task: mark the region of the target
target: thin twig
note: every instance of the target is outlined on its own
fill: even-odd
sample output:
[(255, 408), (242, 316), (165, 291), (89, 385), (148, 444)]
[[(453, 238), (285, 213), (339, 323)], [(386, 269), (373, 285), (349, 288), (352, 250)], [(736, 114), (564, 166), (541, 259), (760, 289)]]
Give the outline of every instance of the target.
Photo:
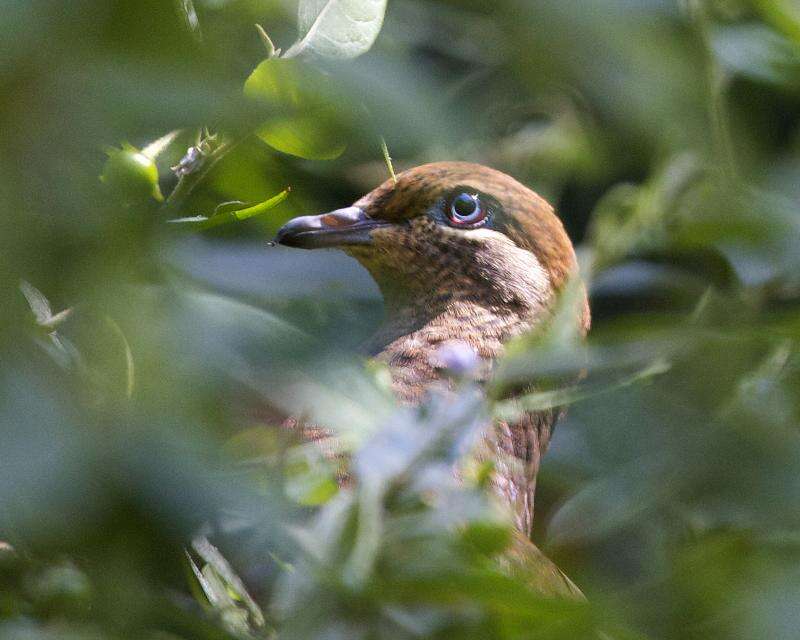
[(202, 166), (198, 171), (182, 176), (179, 180), (176, 186), (166, 199), (166, 205), (173, 207), (178, 207), (207, 175), (216, 164), (220, 160), (239, 144), (243, 141), (241, 139), (233, 142), (224, 142), (205, 159)]

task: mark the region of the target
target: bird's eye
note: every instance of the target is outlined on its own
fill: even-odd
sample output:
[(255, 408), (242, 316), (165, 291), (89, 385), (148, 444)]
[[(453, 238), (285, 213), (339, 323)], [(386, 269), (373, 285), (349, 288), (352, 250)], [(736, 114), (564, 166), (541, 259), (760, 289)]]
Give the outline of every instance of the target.
[(454, 224), (464, 226), (470, 226), (475, 225), (483, 221), (486, 216), (486, 212), (477, 194), (462, 193), (454, 197), (450, 205), (448, 214), (450, 219)]

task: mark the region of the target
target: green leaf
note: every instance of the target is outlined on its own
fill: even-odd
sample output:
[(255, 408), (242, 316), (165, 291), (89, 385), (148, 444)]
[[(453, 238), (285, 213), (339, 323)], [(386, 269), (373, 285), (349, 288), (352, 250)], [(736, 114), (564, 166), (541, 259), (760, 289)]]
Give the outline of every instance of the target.
[(286, 52), (285, 57), (304, 56), (330, 58), (354, 58), (367, 52), (373, 45), (381, 29), (387, 4), (386, 0), (300, 0), (298, 14), (298, 24), (302, 37)]
[(243, 582), (217, 548), (213, 545), (203, 536), (199, 536), (192, 540), (192, 548), (207, 564), (203, 569), (202, 573), (205, 580), (200, 582), (213, 605), (234, 606), (236, 602), (242, 602), (255, 625), (261, 627), (264, 623), (264, 617), (261, 609), (248, 592)]
[(657, 359), (651, 364), (640, 370), (616, 380), (601, 385), (585, 386), (579, 385), (552, 390), (535, 392), (516, 397), (511, 400), (500, 401), (495, 404), (493, 414), (497, 419), (506, 420), (513, 420), (518, 419), (526, 413), (533, 411), (542, 411), (559, 407), (563, 407), (622, 389), (663, 374), (670, 370), (671, 366), (668, 362), (662, 359)]
[(469, 523), (461, 533), (461, 540), (470, 547), (475, 549), (480, 553), (487, 555), (494, 555), (503, 551), (508, 547), (511, 542), (511, 530), (508, 524), (501, 522), (480, 521)]
[(664, 460), (648, 460), (642, 459), (610, 476), (603, 477), (585, 485), (555, 512), (548, 527), (548, 539), (551, 544), (562, 545), (584, 544), (588, 541), (601, 539), (639, 517), (669, 495), (671, 487), (666, 470), (668, 466)]
[(287, 474), (286, 483), (286, 492), (292, 499), (305, 506), (316, 506), (326, 503), (337, 493), (339, 488), (335, 480), (335, 466), (332, 462), (325, 460), (320, 448), (315, 444), (296, 447), (285, 453)]
[(340, 156), (347, 147), (335, 127), (335, 112), (331, 110), (314, 113), (280, 117), (269, 120), (256, 131), (258, 137), (275, 149), (284, 153), (311, 160), (331, 160)]
[(800, 5), (794, 0), (755, 0), (754, 4), (756, 9), (761, 13), (765, 20), (800, 44)]
[(234, 222), (241, 221), (260, 215), (281, 204), (288, 196), (291, 190), (288, 188), (264, 202), (254, 204), (235, 201), (223, 203), (216, 208), (214, 214), (209, 217), (200, 215), (169, 220), (170, 223), (190, 225), (199, 230), (203, 230)]
[(317, 70), (297, 60), (271, 59), (262, 62), (247, 79), (244, 89), (245, 95), (261, 104), (267, 111), (264, 121), (256, 130), (256, 135), (270, 146), (282, 152), (306, 159), (325, 160), (339, 157), (346, 147), (346, 136), (341, 123), (340, 115), (332, 105), (341, 105), (344, 99), (333, 85), (331, 79)]
[(712, 43), (715, 52), (720, 61), (729, 72), (781, 87), (800, 87), (800, 45), (761, 24), (745, 24), (717, 28), (713, 33)]
[(235, 211), (239, 211), (253, 206), (257, 204), (256, 202), (246, 202), (235, 200), (237, 201), (232, 201), (224, 202), (218, 205), (215, 208), (213, 216), (215, 216)]
[(298, 60), (276, 58), (262, 61), (245, 81), (244, 90), (245, 95), (276, 112), (281, 110), (285, 111), (304, 108), (313, 110), (329, 105), (336, 94), (335, 87), (329, 77), (308, 64)]
[(191, 594), (195, 598), (196, 602), (202, 606), (204, 610), (211, 611), (212, 609), (208, 594), (210, 590), (210, 586), (203, 575), (203, 574), (191, 556), (188, 551), (184, 551), (185, 565), (192, 574), (187, 574), (187, 580)]
[(164, 199), (160, 190), (158, 170), (153, 159), (130, 145), (125, 144), (120, 148), (112, 148), (107, 151), (108, 159), (99, 180), (113, 191), (115, 196), (119, 197), (125, 204), (136, 204), (152, 198), (160, 202)]

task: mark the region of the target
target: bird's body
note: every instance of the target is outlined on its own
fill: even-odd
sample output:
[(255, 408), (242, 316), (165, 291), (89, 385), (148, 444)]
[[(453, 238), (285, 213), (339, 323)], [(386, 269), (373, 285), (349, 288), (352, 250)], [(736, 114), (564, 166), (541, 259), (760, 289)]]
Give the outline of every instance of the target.
[[(443, 374), (437, 355), (444, 344), (455, 342), (470, 346), (484, 364), (478, 375), (486, 377), (508, 341), (528, 331), (547, 318), (561, 289), (578, 270), (574, 250), (561, 223), (545, 200), (509, 176), (480, 165), (444, 162), (420, 166), (391, 179), (346, 209), (292, 220), (279, 231), (278, 243), (306, 248), (337, 246), (357, 259), (372, 274), (385, 300), (385, 320), (369, 345), (371, 355), (388, 365), (396, 394), (403, 402), (418, 403)], [(487, 432), (488, 454), (495, 458), (494, 487), (511, 507), (517, 528), (525, 537), (530, 533), (536, 475), (557, 415), (554, 411), (526, 413), (514, 423), (500, 422)], [(585, 298), (575, 316), (576, 329), (585, 334), (590, 321)]]

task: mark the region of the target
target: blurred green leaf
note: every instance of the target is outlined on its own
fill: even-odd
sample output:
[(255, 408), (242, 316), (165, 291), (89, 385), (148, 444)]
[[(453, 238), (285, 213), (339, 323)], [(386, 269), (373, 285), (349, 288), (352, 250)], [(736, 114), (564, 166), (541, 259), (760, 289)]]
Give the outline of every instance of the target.
[[(667, 461), (647, 461), (639, 460), (635, 468), (626, 469), (614, 476), (586, 485), (559, 508), (553, 516), (548, 528), (548, 539), (551, 544), (562, 545), (582, 544), (607, 536), (647, 512), (652, 512), (658, 501), (664, 499), (675, 486), (666, 481), (664, 470)], [(658, 486), (647, 484), (656, 481)]]
[(652, 378), (669, 371), (670, 367), (669, 363), (664, 360), (659, 359), (641, 370), (617, 380), (591, 386), (587, 385), (560, 388), (555, 390), (529, 393), (520, 395), (510, 400), (498, 402), (493, 406), (493, 415), (498, 419), (508, 421), (518, 419), (526, 413), (533, 411), (544, 411), (561, 407), (566, 407), (572, 404), (590, 399), (600, 394), (610, 393), (635, 384), (648, 381)]
[(289, 497), (306, 506), (318, 506), (325, 503), (335, 496), (339, 489), (336, 478), (334, 465), (326, 461), (323, 456), (320, 447), (315, 444), (295, 447), (285, 453), (285, 462), (287, 469), (287, 481), (286, 490)]
[(591, 232), (595, 249), (595, 268), (600, 269), (631, 254), (668, 249), (671, 243), (673, 231), (682, 214), (705, 187), (702, 181), (704, 169), (698, 158), (691, 154), (685, 154), (671, 159), (660, 167), (647, 184), (639, 186), (623, 184), (610, 189), (598, 203), (593, 214)]
[(132, 351), (129, 343), (122, 329), (117, 322), (113, 320), (110, 316), (106, 316), (107, 323), (115, 334), (117, 335), (124, 349), (126, 374), (125, 379), (125, 396), (129, 399), (133, 396), (135, 385), (135, 365)]
[(795, 42), (800, 43), (800, 8), (794, 0), (754, 0), (753, 4), (771, 24), (791, 37)]
[(241, 602), (255, 627), (261, 627), (265, 624), (264, 616), (260, 608), (250, 595), (241, 579), (216, 547), (206, 537), (198, 536), (192, 542), (192, 549), (207, 563), (202, 572), (205, 581), (201, 583), (209, 598), (210, 602), (217, 608), (238, 608), (235, 602)]
[(494, 555), (502, 552), (510, 545), (512, 535), (511, 530), (507, 523), (474, 522), (467, 525), (461, 534), (464, 542), (469, 546), (473, 547), (481, 553), (487, 555)]
[(796, 90), (800, 89), (800, 43), (792, 41), (760, 24), (746, 24), (720, 27), (713, 32), (713, 49), (726, 70), (730, 73), (769, 83), (783, 89)]
[(126, 144), (120, 149), (116, 148), (107, 150), (108, 159), (101, 174), (100, 179), (111, 191), (114, 196), (120, 198), (122, 204), (136, 204), (151, 197), (160, 202), (164, 199), (159, 186), (159, 179), (158, 170), (153, 159), (135, 148)]

